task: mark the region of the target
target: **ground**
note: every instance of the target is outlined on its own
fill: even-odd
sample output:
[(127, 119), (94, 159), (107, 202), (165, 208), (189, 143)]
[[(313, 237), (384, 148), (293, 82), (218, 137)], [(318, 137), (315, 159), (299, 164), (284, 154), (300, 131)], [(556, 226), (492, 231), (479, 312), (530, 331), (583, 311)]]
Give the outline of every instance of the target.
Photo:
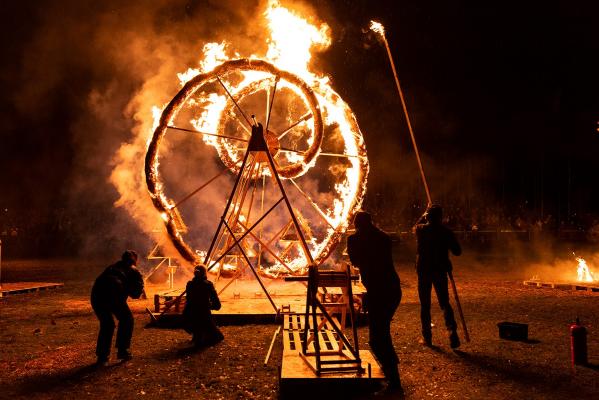
[[(148, 316), (144, 312), (146, 301), (131, 301), (136, 323), (132, 349), (134, 360), (99, 370), (92, 367), (95, 360), (94, 349), (98, 325), (87, 300), (94, 277), (105, 267), (103, 262), (30, 260), (2, 262), (2, 281), (32, 280), (65, 282), (64, 288), (36, 293), (8, 296), (0, 299), (0, 398), (18, 399), (93, 398), (138, 398), (265, 399), (278, 397), (278, 369), (282, 347), (279, 340), (267, 367), (262, 364), (277, 325), (224, 326), (222, 330), (226, 338), (223, 343), (200, 352), (189, 351), (189, 335), (182, 331), (147, 328)], [(407, 399), (564, 399), (599, 399), (599, 293), (592, 293), (530, 288), (522, 285), (522, 279), (527, 278), (517, 264), (490, 271), (486, 262), (466, 257), (455, 262), (455, 276), (472, 340), (455, 352), (450, 350), (439, 310), (433, 304), (434, 342), (438, 347), (432, 349), (419, 346), (419, 311), (413, 267), (408, 262), (398, 265), (404, 295), (392, 326), (393, 340), (401, 359), (401, 374)], [(571, 368), (569, 325), (579, 316), (588, 329), (589, 367)], [(529, 342), (502, 341), (498, 336), (497, 322), (509, 321), (529, 324)], [(367, 346), (367, 327), (359, 329), (362, 343)], [(369, 398), (369, 394), (358, 394), (358, 398)]]

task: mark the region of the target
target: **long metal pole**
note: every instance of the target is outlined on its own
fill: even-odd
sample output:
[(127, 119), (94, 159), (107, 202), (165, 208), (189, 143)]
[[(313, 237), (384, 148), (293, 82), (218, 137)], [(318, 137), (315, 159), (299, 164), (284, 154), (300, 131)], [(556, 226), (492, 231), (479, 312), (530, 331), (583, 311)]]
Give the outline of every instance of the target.
[(466, 342), (470, 342), (469, 332), (468, 331), (465, 320), (458, 294), (453, 275), (451, 271), (449, 271), (448, 274), (449, 278), (453, 291), (461, 322), (464, 333), (464, 337), (466, 341)]
[(425, 190), (429, 207), (432, 203), (431, 196), (420, 156), (415, 137), (408, 112), (402, 89), (401, 88), (390, 48), (384, 32), (379, 32), (382, 38), (386, 48), (388, 57), (391, 67), (396, 85), (400, 98), (403, 110), (406, 120), (419, 168), (421, 177)]

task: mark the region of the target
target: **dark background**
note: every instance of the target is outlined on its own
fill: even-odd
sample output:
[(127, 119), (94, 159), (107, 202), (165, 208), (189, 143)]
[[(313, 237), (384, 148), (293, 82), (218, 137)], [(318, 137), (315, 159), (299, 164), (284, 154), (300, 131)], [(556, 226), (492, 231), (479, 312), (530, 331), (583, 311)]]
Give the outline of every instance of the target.
[[(453, 228), (528, 229), (538, 225), (549, 231), (593, 229), (599, 214), (599, 131), (599, 26), (597, 1), (485, 2), (360, 1), (282, 2), (331, 26), (333, 42), (329, 50), (314, 56), (314, 66), (333, 78), (333, 86), (354, 110), (366, 141), (371, 167), (365, 208), (373, 212), (379, 224), (394, 230), (404, 230), (412, 224), (426, 202), (384, 47), (367, 28), (372, 18), (384, 23), (402, 84), (434, 200), (445, 206)], [(122, 142), (130, 141), (135, 124), (135, 97), (147, 81), (161, 72), (176, 80), (175, 72), (164, 72), (165, 64), (180, 72), (196, 65), (204, 42), (227, 40), (242, 47), (259, 38), (261, 1), (69, 1), (4, 2), (2, 6), (2, 62), (0, 69), (0, 229), (4, 256), (92, 255), (140, 243), (138, 230), (126, 211), (113, 205), (119, 195), (107, 179), (113, 168), (113, 157)], [(164, 101), (175, 93), (165, 86)]]

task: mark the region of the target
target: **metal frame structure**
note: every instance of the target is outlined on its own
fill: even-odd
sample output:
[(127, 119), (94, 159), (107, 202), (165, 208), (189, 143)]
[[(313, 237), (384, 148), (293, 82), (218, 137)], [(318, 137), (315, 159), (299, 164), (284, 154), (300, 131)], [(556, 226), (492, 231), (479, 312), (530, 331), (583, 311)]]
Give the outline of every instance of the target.
[[(255, 121), (251, 126), (251, 135), (245, 155), (239, 169), (236, 179), (215, 233), (205, 257), (204, 263), (209, 271), (218, 265), (222, 266), (223, 262), (227, 256), (233, 255), (236, 250), (261, 287), (274, 310), (279, 314), (279, 309), (272, 298), (257, 270), (259, 262), (255, 265), (251, 261), (244, 240), (251, 238), (260, 244), (261, 249), (269, 253), (291, 272), (293, 272), (277, 254), (269, 246), (270, 242), (266, 244), (255, 232), (263, 221), (282, 203), (287, 211), (291, 220), (308, 265), (313, 268), (314, 260), (310, 252), (301, 226), (296, 216), (282, 184), (273, 158), (270, 152), (264, 136), (264, 127)], [(263, 164), (265, 164), (275, 185), (280, 191), (281, 197), (276, 201), (255, 221), (249, 226), (242, 213), (247, 200), (251, 182), (256, 180), (260, 174)], [(181, 299), (185, 294), (184, 290), (178, 297), (167, 305), (160, 315), (168, 312), (172, 305), (180, 303)], [(221, 291), (227, 288), (238, 276), (233, 276)], [(248, 201), (249, 207), (252, 201)]]
[[(259, 258), (256, 264), (252, 263), (248, 254), (248, 247), (244, 245), (244, 239), (250, 238), (259, 243), (262, 250), (266, 251), (276, 258), (285, 267), (292, 271), (276, 253), (253, 232), (259, 228), (262, 221), (267, 217), (282, 203), (287, 211), (297, 235), (306, 260), (309, 265), (313, 265), (314, 261), (309, 249), (302, 229), (281, 182), (276, 166), (265, 139), (263, 125), (254, 122), (247, 150), (218, 226), (205, 257), (204, 263), (209, 271), (218, 265), (222, 265), (226, 256), (231, 255), (233, 251), (237, 250), (261, 287), (275, 311), (279, 312), (278, 308), (257, 271), (259, 267)], [(267, 166), (273, 181), (280, 192), (281, 197), (249, 227), (244, 220), (242, 212), (246, 203), (247, 197), (252, 181), (258, 179), (263, 163)], [(252, 203), (251, 198), (247, 205), (250, 210)], [(238, 277), (234, 275), (231, 282)], [(238, 276), (242, 271), (237, 271)]]

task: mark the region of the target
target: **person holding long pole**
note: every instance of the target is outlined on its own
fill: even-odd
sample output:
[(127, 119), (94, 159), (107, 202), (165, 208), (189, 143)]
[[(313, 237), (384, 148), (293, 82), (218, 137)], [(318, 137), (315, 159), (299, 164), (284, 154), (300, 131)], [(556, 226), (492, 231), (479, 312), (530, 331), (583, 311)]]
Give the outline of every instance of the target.
[(461, 255), (461, 248), (453, 232), (442, 224), (442, 207), (434, 205), (427, 210), (422, 219), (415, 227), (415, 231), (417, 239), (417, 255), (416, 268), (418, 280), (418, 293), (421, 306), (421, 314), (422, 336), (421, 343), (427, 346), (432, 346), (431, 311), (431, 293), (434, 286), (440, 308), (444, 314), (445, 324), (449, 334), (450, 347), (454, 349), (460, 347), (460, 342), (457, 332), (457, 325), (449, 299), (448, 284), (448, 276), (452, 271), (452, 264), (449, 258), (449, 252), (457, 256)]
[[(423, 311), (428, 317), (429, 324), (428, 331), (423, 330), (423, 343), (430, 345), (432, 340), (426, 337), (430, 331), (430, 302), (431, 286), (434, 284), (440, 304), (443, 302), (442, 307), (446, 313), (446, 323), (451, 312), (452, 326), (455, 326), (455, 321), (447, 293), (447, 278), (451, 284), (455, 300), (457, 305), (466, 341), (470, 341), (468, 332), (451, 269), (451, 263), (448, 261), (450, 267), (442, 277), (435, 278), (434, 282), (427, 279), (423, 280), (423, 298), (428, 298), (428, 301), (425, 300), (424, 308), (428, 307), (428, 313)], [(385, 47), (392, 72), (410, 135), (427, 200), (427, 207), (431, 210), (433, 205), (431, 193), (429, 187), (424, 170), (411, 121), (409, 115), (404, 95), (402, 90), (389, 44), (386, 37), (384, 26), (380, 23), (375, 21), (371, 21), (370, 29), (379, 35)], [(453, 349), (459, 347), (459, 339), (453, 327), (450, 337)], [(459, 245), (453, 235), (456, 246), (460, 253)], [(421, 279), (419, 274), (419, 289)], [(437, 208), (441, 213), (441, 207)], [(441, 219), (439, 216), (439, 226)], [(423, 220), (418, 223), (425, 222)], [(428, 292), (428, 296), (424, 294)]]

